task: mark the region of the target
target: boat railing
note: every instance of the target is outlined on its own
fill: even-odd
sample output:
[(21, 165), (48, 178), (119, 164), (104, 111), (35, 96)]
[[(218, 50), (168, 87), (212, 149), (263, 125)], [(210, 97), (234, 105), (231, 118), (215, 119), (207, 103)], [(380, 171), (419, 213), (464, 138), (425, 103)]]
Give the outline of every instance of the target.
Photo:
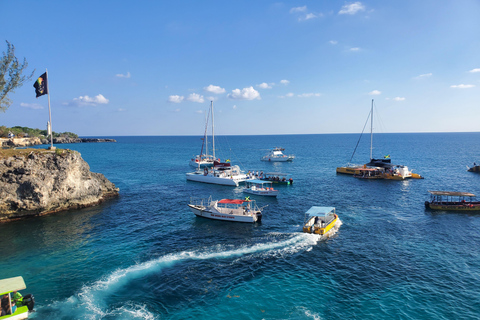
[(190, 197), (190, 204), (196, 206), (206, 207), (210, 206), (210, 205), (212, 201), (212, 197), (211, 196), (208, 198), (202, 198), (194, 197)]

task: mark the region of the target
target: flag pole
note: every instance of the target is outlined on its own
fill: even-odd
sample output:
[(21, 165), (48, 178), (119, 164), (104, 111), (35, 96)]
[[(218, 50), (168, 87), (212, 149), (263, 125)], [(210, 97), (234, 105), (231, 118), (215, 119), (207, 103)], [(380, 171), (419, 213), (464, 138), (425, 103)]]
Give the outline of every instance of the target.
[(51, 150), (55, 150), (55, 148), (53, 146), (53, 137), (52, 122), (51, 115), (50, 98), (49, 84), (48, 77), (48, 71), (46, 68), (46, 80), (48, 100), (49, 115), (50, 129), (50, 135), (51, 145), (49, 149)]

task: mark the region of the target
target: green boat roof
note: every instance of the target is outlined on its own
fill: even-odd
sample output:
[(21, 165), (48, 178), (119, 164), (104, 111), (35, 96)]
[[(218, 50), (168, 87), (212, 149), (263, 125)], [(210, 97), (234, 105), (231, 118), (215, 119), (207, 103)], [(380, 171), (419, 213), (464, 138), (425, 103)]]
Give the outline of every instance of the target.
[(17, 277), (9, 278), (0, 280), (0, 295), (3, 295), (10, 292), (26, 289), (26, 286), (23, 277), (19, 276)]

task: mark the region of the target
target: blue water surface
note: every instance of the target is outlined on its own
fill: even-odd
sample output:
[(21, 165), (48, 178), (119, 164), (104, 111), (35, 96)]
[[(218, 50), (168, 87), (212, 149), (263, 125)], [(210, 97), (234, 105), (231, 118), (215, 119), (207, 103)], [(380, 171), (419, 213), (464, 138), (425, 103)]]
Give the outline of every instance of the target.
[[(398, 181), (367, 181), (336, 173), (335, 168), (348, 163), (359, 137), (354, 134), (250, 136), (219, 136), (216, 140), (217, 157), (230, 160), (245, 170), (291, 173), (295, 184), (281, 187), (278, 199), (255, 197), (259, 206), (265, 206), (263, 221), (257, 224), (244, 224), (208, 220), (195, 217), (187, 207), (190, 197), (243, 198), (242, 187), (219, 186), (186, 181), (185, 173), (193, 170), (188, 164), (189, 159), (200, 152), (201, 137), (113, 137), (117, 143), (64, 144), (56, 147), (78, 150), (93, 172), (101, 172), (120, 189), (120, 196), (98, 206), (0, 224), (1, 278), (23, 275), (28, 288), (23, 293), (33, 293), (36, 299), (36, 312), (31, 315), (31, 319), (478, 319), (480, 314), (480, 214), (425, 211), (424, 204), (430, 190), (480, 192), (480, 175), (466, 171), (466, 166), (480, 160), (480, 133), (412, 133), (408, 134), (375, 134), (373, 157), (391, 156), (394, 163), (406, 165), (426, 179)], [(305, 212), (313, 205), (335, 207), (342, 223), (336, 235), (324, 241), (300, 231)], [(285, 152), (297, 156), (292, 163), (272, 163), (259, 161), (268, 149), (276, 146), (285, 147)], [(369, 138), (363, 137), (351, 161), (362, 165), (370, 159)]]

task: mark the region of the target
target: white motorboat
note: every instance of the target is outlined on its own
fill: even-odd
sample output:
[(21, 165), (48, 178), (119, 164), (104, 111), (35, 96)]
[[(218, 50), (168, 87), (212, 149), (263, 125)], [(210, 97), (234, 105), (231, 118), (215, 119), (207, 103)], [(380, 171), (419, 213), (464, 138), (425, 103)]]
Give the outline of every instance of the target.
[(267, 154), (261, 158), (262, 161), (281, 162), (294, 161), (292, 160), (296, 157), (293, 155), (287, 155), (283, 154), (284, 148), (276, 147), (275, 147)]
[(233, 166), (229, 163), (222, 163), (216, 162), (213, 168), (204, 167), (203, 169), (199, 168), (194, 172), (188, 173), (186, 175), (186, 180), (192, 181), (215, 184), (234, 186), (238, 186), (240, 183), (250, 179), (250, 177), (246, 174), (240, 170), (239, 166), (235, 165)]
[(270, 181), (259, 180), (253, 179), (255, 180), (250, 180), (246, 182), (246, 186), (243, 190), (244, 193), (247, 193), (255, 195), (268, 196), (275, 197), (279, 194), (279, 190), (275, 190), (272, 186), (273, 183)]
[(191, 210), (196, 216), (211, 219), (227, 221), (252, 223), (261, 221), (262, 215), (261, 209), (256, 205), (255, 200), (227, 199), (213, 200), (211, 197), (207, 199), (199, 199), (191, 198), (190, 202), (188, 205)]
[[(242, 171), (240, 169), (238, 165), (232, 166), (228, 159), (227, 162), (222, 162), (214, 160), (213, 164), (213, 168), (209, 168), (206, 166), (202, 168), (199, 163), (195, 172), (186, 173), (186, 180), (192, 181), (215, 184), (235, 186), (239, 186), (239, 183), (249, 179), (250, 177)], [(215, 152), (214, 126), (213, 109), (213, 101), (211, 104), (212, 126), (212, 135), (213, 155), (213, 159), (216, 159)]]

